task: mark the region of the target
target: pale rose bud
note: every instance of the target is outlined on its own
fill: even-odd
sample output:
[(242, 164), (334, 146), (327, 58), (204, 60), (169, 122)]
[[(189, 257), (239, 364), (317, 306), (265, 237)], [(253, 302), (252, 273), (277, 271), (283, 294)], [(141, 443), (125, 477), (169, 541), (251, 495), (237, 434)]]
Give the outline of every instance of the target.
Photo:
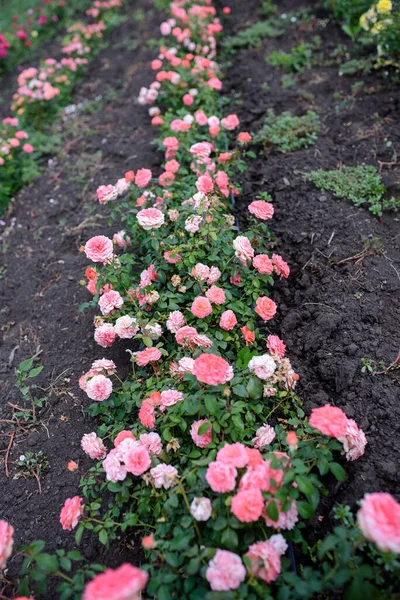
[(151, 535), (149, 535), (142, 538), (142, 547), (148, 550), (152, 549), (154, 547), (155, 543), (154, 537)]
[(171, 282), (174, 287), (179, 286), (181, 283), (181, 279), (179, 275), (173, 275), (171, 279)]
[(295, 432), (293, 431), (289, 431), (286, 439), (287, 443), (290, 447), (293, 450), (297, 448), (298, 444), (298, 438)]
[(210, 517), (212, 512), (211, 501), (207, 498), (201, 497), (199, 498), (194, 498), (190, 506), (190, 511), (193, 517), (198, 521), (207, 521)]
[(78, 468), (78, 464), (74, 461), (69, 461), (67, 467), (70, 472), (73, 472), (77, 470)]
[(173, 452), (177, 452), (180, 448), (180, 445), (178, 440), (176, 438), (172, 438), (168, 443), (166, 447), (167, 452), (169, 452), (171, 449)]

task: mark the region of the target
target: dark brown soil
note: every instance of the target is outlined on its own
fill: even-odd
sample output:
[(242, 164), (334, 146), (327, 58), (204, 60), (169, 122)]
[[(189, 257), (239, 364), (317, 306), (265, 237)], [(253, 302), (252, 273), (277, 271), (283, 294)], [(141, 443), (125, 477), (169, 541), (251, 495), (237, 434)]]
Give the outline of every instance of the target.
[[(59, 523), (59, 513), (65, 499), (78, 494), (79, 475), (67, 471), (68, 460), (79, 460), (80, 470), (84, 471), (93, 464), (80, 449), (82, 434), (97, 430), (97, 423), (84, 413), (90, 402), (77, 386), (78, 377), (90, 367), (93, 360), (104, 355), (120, 363), (124, 361), (124, 349), (102, 350), (93, 340), (93, 310), (77, 314), (79, 305), (91, 299), (89, 292), (78, 285), (89, 262), (79, 252), (80, 245), (93, 235), (105, 232), (112, 236), (115, 230), (107, 226), (107, 210), (98, 204), (95, 192), (98, 185), (114, 182), (128, 170), (143, 167), (156, 169), (160, 161), (150, 143), (153, 133), (143, 109), (135, 103), (139, 88), (151, 81), (149, 63), (154, 53), (146, 42), (159, 30), (160, 14), (148, 9), (147, 0), (127, 0), (125, 11), (129, 19), (109, 35), (109, 45), (90, 65), (87, 75), (76, 91), (74, 102), (93, 100), (113, 89), (117, 94), (116, 100), (104, 104), (93, 114), (83, 111), (64, 124), (63, 155), (52, 160), (43, 176), (21, 192), (3, 217), (1, 228), (4, 251), (0, 258), (4, 269), (0, 285), (2, 336), (0, 359), (1, 419), (10, 419), (13, 410), (8, 403), (21, 404), (22, 398), (15, 386), (14, 368), (24, 359), (39, 353), (37, 363), (46, 367), (37, 380), (48, 400), (39, 417), (40, 423), (29, 434), (16, 437), (8, 459), (9, 477), (5, 478), (4, 457), (10, 437), (0, 437), (0, 475), (2, 490), (0, 505), (0, 516), (14, 525), (17, 543), (45, 539), (49, 549), (74, 546), (73, 534), (63, 532)], [(15, 462), (25, 452), (43, 450), (50, 464), (47, 472), (41, 477), (42, 495), (38, 494), (37, 480), (20, 478)], [(94, 539), (82, 546), (89, 560), (116, 565), (128, 557), (126, 545), (116, 546), (110, 554)], [(147, 12), (144, 21), (137, 22), (132, 18), (138, 8)], [(92, 224), (73, 231), (89, 217), (95, 220)], [(137, 550), (130, 550), (129, 561), (137, 560)], [(2, 433), (11, 432), (9, 425), (1, 423)], [(137, 50), (132, 49), (137, 40)]]
[[(278, 318), (271, 323), (271, 332), (280, 334), (287, 345), (289, 356), (301, 379), (297, 390), (307, 412), (329, 401), (339, 406), (364, 429), (368, 439), (367, 451), (362, 458), (346, 466), (348, 478), (337, 491), (335, 501), (353, 506), (367, 492), (385, 490), (400, 498), (400, 487), (397, 473), (400, 463), (400, 392), (398, 375), (370, 375), (361, 373), (361, 358), (369, 358), (389, 366), (396, 358), (399, 350), (400, 329), (400, 218), (398, 214), (387, 214), (380, 220), (367, 211), (319, 190), (302, 178), (302, 173), (318, 168), (333, 169), (339, 165), (378, 164), (392, 161), (393, 150), (400, 147), (399, 102), (398, 88), (375, 73), (364, 79), (364, 90), (350, 107), (336, 112), (333, 100), (334, 92), (350, 95), (352, 85), (362, 77), (339, 77), (339, 67), (316, 66), (301, 72), (297, 85), (283, 91), (280, 82), (282, 71), (266, 63), (265, 58), (273, 50), (278, 48), (288, 51), (302, 41), (309, 42), (316, 34), (321, 37), (325, 57), (339, 44), (347, 44), (347, 39), (337, 26), (330, 23), (324, 28), (316, 28), (312, 21), (311, 26), (290, 27), (282, 39), (265, 41), (260, 48), (242, 51), (229, 59), (232, 63), (226, 72), (224, 89), (233, 95), (240, 91), (240, 105), (235, 107), (241, 119), (241, 129), (253, 132), (259, 130), (268, 107), (278, 113), (287, 109), (300, 116), (310, 108), (319, 112), (323, 127), (316, 144), (309, 149), (283, 154), (274, 149), (267, 154), (256, 147), (257, 155), (242, 178), (243, 194), (237, 203), (241, 221), (246, 223), (248, 203), (261, 191), (268, 191), (274, 199), (275, 213), (270, 226), (276, 237), (277, 250), (291, 266), (291, 277), (275, 286), (274, 298), (278, 305)], [(226, 33), (231, 34), (257, 21), (258, 0), (229, 0), (232, 13), (226, 24)], [(400, 196), (400, 165), (382, 168), (383, 180), (391, 195)], [(315, 4), (285, 0), (278, 5), (280, 14)], [(381, 247), (381, 251), (360, 260), (349, 258), (358, 255), (366, 243)], [(391, 149), (385, 144), (389, 139), (392, 143)]]

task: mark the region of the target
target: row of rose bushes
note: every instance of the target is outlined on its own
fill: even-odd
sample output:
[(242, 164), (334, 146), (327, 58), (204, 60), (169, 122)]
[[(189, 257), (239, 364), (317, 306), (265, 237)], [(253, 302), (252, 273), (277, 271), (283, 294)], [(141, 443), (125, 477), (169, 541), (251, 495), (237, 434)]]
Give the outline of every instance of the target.
[(12, 195), (37, 174), (37, 163), (42, 153), (42, 143), (46, 141), (43, 131), (48, 124), (53, 122), (58, 112), (70, 102), (73, 87), (83, 70), (99, 49), (105, 32), (112, 24), (114, 12), (121, 9), (124, 0), (94, 0), (90, 8), (85, 11), (90, 22), (78, 21), (69, 27), (61, 49), (64, 56), (59, 60), (48, 58), (42, 61), (38, 67), (30, 67), (21, 71), (18, 76), (18, 87), (13, 97), (11, 108), (11, 116), (4, 119), (0, 126), (0, 208), (6, 206)]
[(77, 12), (90, 7), (90, 1), (66, 0), (42, 0), (37, 5), (27, 10), (25, 14), (14, 14), (9, 25), (0, 31), (0, 72), (9, 70), (20, 64), (29, 57), (29, 53), (44, 40), (51, 36), (69, 19)]
[[(102, 422), (99, 431), (84, 435), (81, 449), (97, 463), (81, 477), (82, 494), (66, 500), (59, 517), (64, 530), (75, 530), (75, 542), (90, 544), (89, 531), (107, 545), (132, 532), (141, 537), (146, 560), (140, 569), (128, 563), (95, 576), (83, 590), (83, 600), (151, 598), (231, 599), (332, 597), (341, 589), (354, 598), (361, 593), (383, 598), (392, 597), (399, 583), (400, 505), (388, 493), (370, 493), (362, 501), (356, 522), (347, 506), (335, 509), (337, 524), (324, 540), (321, 530), (321, 498), (333, 493), (335, 480), (344, 481), (343, 458), (354, 461), (363, 455), (367, 441), (362, 430), (338, 408), (327, 404), (306, 417), (294, 392), (298, 378), (287, 357), (285, 345), (269, 328), (278, 307), (269, 296), (275, 279), (289, 277), (289, 267), (276, 250), (267, 225), (275, 210), (267, 193), (249, 203), (249, 230), (238, 232), (230, 202), (239, 192), (233, 177), (245, 167), (251, 135), (241, 130), (238, 116), (226, 112), (219, 66), (216, 61), (216, 37), (223, 29), (210, 0), (179, 0), (166, 7), (170, 17), (161, 24), (162, 40), (158, 57), (152, 63), (156, 81), (139, 93), (139, 103), (149, 106), (150, 119), (159, 132), (157, 146), (165, 155), (163, 170), (157, 178), (148, 168), (128, 172), (115, 183), (98, 188), (98, 202), (109, 205), (111, 217), (124, 227), (111, 238), (100, 235), (89, 239), (82, 250), (94, 264), (86, 270), (87, 286), (101, 314), (95, 317), (94, 339), (103, 349), (125, 343), (130, 372), (122, 381), (111, 358), (98, 358), (80, 380), (80, 386), (94, 403), (88, 410)], [(63, 562), (32, 547), (26, 552), (24, 590), (32, 592), (39, 572), (62, 576)], [(62, 598), (79, 597), (83, 584), (70, 576), (69, 589), (62, 583)], [(68, 469), (79, 470), (76, 456)]]

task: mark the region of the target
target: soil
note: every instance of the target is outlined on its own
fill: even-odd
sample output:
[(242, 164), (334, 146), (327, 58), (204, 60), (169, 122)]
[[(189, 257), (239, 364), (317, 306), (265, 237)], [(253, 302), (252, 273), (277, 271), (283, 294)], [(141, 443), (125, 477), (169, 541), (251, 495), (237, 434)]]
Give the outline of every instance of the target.
[[(74, 103), (98, 99), (111, 89), (115, 92), (113, 101), (100, 103), (96, 112), (82, 110), (63, 124), (63, 155), (51, 158), (45, 173), (17, 196), (2, 219), (1, 229), (3, 246), (0, 288), (2, 339), (0, 346), (0, 418), (9, 420), (13, 414), (9, 402), (20, 406), (23, 400), (15, 385), (14, 370), (22, 360), (37, 355), (35, 365), (44, 364), (44, 370), (35, 381), (42, 390), (36, 390), (34, 395), (47, 397), (46, 406), (38, 413), (39, 424), (24, 435), (18, 430), (8, 458), (9, 478), (5, 476), (4, 460), (10, 437), (0, 436), (2, 500), (0, 504), (0, 516), (14, 525), (16, 542), (20, 544), (35, 539), (45, 539), (47, 551), (74, 547), (73, 533), (63, 532), (59, 523), (59, 513), (65, 499), (78, 493), (79, 474), (67, 471), (68, 460), (78, 460), (82, 473), (94, 464), (79, 448), (82, 435), (97, 429), (96, 422), (84, 413), (90, 402), (77, 385), (78, 377), (88, 369), (95, 358), (110, 357), (122, 367), (126, 364), (124, 347), (102, 350), (93, 340), (93, 309), (78, 313), (78, 307), (91, 299), (90, 292), (78, 285), (88, 264), (78, 248), (90, 237), (99, 233), (111, 235), (117, 230), (107, 226), (108, 210), (98, 204), (95, 191), (99, 185), (112, 182), (129, 170), (147, 167), (157, 171), (161, 160), (150, 144), (154, 132), (143, 109), (134, 102), (140, 87), (151, 82), (150, 62), (155, 54), (147, 42), (158, 30), (161, 14), (148, 9), (148, 0), (127, 0), (125, 6), (126, 22), (112, 31), (107, 39), (109, 45), (90, 64), (87, 74), (75, 92)], [(118, 565), (124, 560), (138, 562), (138, 548), (119, 544), (110, 552), (93, 539), (90, 546), (83, 543), (81, 549), (90, 561)], [(40, 479), (43, 493), (39, 494), (37, 480), (19, 477), (16, 462), (23, 453), (43, 451), (49, 462), (49, 467)], [(138, 10), (145, 11), (145, 19), (139, 22), (132, 19)], [(7, 423), (0, 423), (3, 434), (12, 431)], [(12, 573), (13, 560), (8, 564)]]
[[(329, 401), (343, 408), (365, 431), (369, 442), (364, 457), (346, 466), (348, 479), (336, 488), (334, 500), (352, 505), (368, 491), (386, 490), (400, 498), (400, 483), (395, 479), (400, 457), (400, 424), (399, 381), (395, 374), (373, 375), (361, 373), (361, 358), (369, 358), (388, 365), (396, 359), (400, 330), (400, 217), (387, 214), (381, 220), (348, 202), (320, 192), (301, 175), (312, 168), (334, 168), (339, 164), (390, 162), (394, 149), (399, 147), (398, 99), (394, 85), (375, 74), (366, 76), (363, 90), (349, 107), (336, 111), (333, 101), (334, 92), (351, 93), (351, 85), (361, 77), (339, 77), (337, 66), (315, 66), (299, 74), (297, 85), (285, 90), (280, 85), (281, 72), (264, 61), (273, 48), (288, 49), (319, 34), (325, 54), (348, 40), (334, 23), (321, 28), (314, 19), (308, 27), (289, 27), (283, 39), (267, 40), (256, 49), (241, 50), (225, 68), (224, 90), (236, 104), (239, 91), (242, 103), (234, 107), (242, 122), (241, 130), (257, 131), (268, 108), (302, 114), (309, 108), (319, 111), (323, 127), (314, 147), (284, 155), (272, 149), (266, 156), (260, 148), (241, 179), (243, 194), (236, 203), (242, 228), (246, 225), (247, 205), (262, 189), (272, 194), (276, 213), (270, 227), (276, 238), (277, 250), (291, 266), (291, 277), (275, 285), (274, 296), (279, 312), (270, 329), (285, 341), (292, 364), (301, 377), (298, 390), (306, 412)], [(39, 424), (26, 435), (16, 435), (8, 460), (9, 478), (1, 465), (2, 498), (0, 516), (13, 523), (18, 544), (37, 538), (46, 540), (49, 551), (62, 547), (73, 548), (73, 535), (62, 531), (58, 520), (62, 501), (78, 493), (79, 474), (67, 472), (67, 461), (77, 459), (82, 472), (92, 465), (79, 448), (82, 435), (96, 429), (96, 421), (86, 416), (87, 397), (78, 388), (77, 379), (97, 357), (113, 358), (123, 370), (127, 362), (123, 346), (100, 351), (93, 339), (93, 310), (78, 313), (78, 305), (91, 299), (85, 287), (78, 287), (88, 261), (77, 251), (90, 235), (115, 232), (106, 225), (108, 209), (98, 205), (94, 192), (100, 184), (113, 182), (127, 170), (147, 167), (157, 172), (162, 159), (150, 144), (153, 132), (146, 114), (134, 101), (141, 86), (151, 82), (149, 64), (155, 54), (146, 41), (157, 35), (161, 15), (148, 9), (149, 0), (127, 0), (125, 9), (129, 19), (110, 34), (109, 45), (97, 56), (75, 94), (74, 103), (103, 96), (107, 90), (116, 90), (116, 98), (101, 103), (97, 112), (83, 110), (63, 124), (64, 154), (50, 160), (45, 174), (20, 193), (3, 219), (3, 268), (0, 284), (2, 339), (0, 350), (1, 419), (10, 419), (13, 405), (23, 402), (15, 384), (14, 368), (24, 359), (37, 354), (37, 363), (45, 366), (37, 381), (48, 401), (39, 415)], [(226, 21), (226, 34), (231, 34), (259, 20), (260, 0), (223, 0), (216, 5), (232, 7), (232, 14)], [(88, 559), (114, 566), (125, 560), (139, 562), (138, 544), (115, 545), (109, 553), (92, 538), (90, 545), (81, 545)], [(51, 463), (41, 478), (42, 495), (35, 480), (19, 478), (16, 462), (22, 453), (42, 450)], [(399, 166), (382, 166), (383, 180), (392, 195), (400, 195)], [(297, 0), (281, 0), (280, 13), (300, 9)], [(368, 240), (376, 250), (359, 261), (355, 258)], [(136, 23), (131, 17), (136, 8), (146, 11), (144, 20)], [(0, 447), (3, 462), (10, 438), (2, 435)], [(11, 430), (3, 423), (4, 434)]]
[[(267, 39), (258, 48), (243, 50), (228, 59), (232, 63), (225, 71), (224, 90), (235, 98), (240, 92), (240, 102), (233, 106), (241, 118), (241, 130), (257, 132), (269, 107), (277, 113), (288, 110), (300, 116), (310, 109), (318, 112), (323, 125), (316, 144), (307, 149), (285, 154), (273, 149), (267, 153), (255, 147), (257, 155), (241, 179), (243, 193), (237, 202), (242, 229), (246, 225), (248, 205), (260, 191), (267, 191), (273, 198), (275, 213), (269, 227), (275, 236), (276, 250), (290, 264), (291, 276), (275, 285), (273, 298), (278, 305), (277, 317), (271, 323), (271, 333), (279, 334), (287, 345), (287, 353), (301, 380), (297, 389), (307, 415), (314, 408), (329, 402), (340, 407), (363, 428), (368, 440), (367, 452), (361, 459), (346, 465), (347, 481), (338, 486), (332, 501), (352, 505), (367, 492), (386, 490), (400, 499), (400, 484), (397, 473), (400, 462), (400, 400), (399, 373), (370, 375), (361, 372), (361, 358), (368, 358), (387, 366), (394, 362), (399, 352), (400, 326), (400, 221), (398, 213), (385, 213), (382, 220), (344, 200), (319, 190), (301, 175), (316, 168), (335, 169), (341, 164), (351, 165), (388, 163), (392, 161), (393, 150), (400, 147), (399, 102), (398, 88), (375, 73), (363, 78), (364, 88), (356, 100), (340, 110), (335, 109), (333, 95), (340, 92), (344, 98), (350, 96), (352, 86), (361, 77), (340, 77), (338, 66), (317, 65), (300, 73), (297, 85), (284, 90), (279, 82), (283, 71), (265, 62), (265, 58), (275, 49), (289, 50), (301, 42), (310, 42), (315, 35), (320, 35), (325, 58), (340, 44), (347, 45), (349, 40), (334, 23), (319, 28), (315, 18), (308, 25), (287, 27), (285, 36), (276, 40)], [(259, 20), (257, 0), (231, 0), (218, 5), (228, 4), (233, 10), (226, 22), (225, 33), (231, 35)], [(400, 163), (382, 166), (382, 177), (390, 196), (400, 196)], [(280, 15), (317, 4), (285, 0), (278, 5)], [(375, 248), (370, 255), (358, 260), (357, 256), (366, 247)], [(313, 14), (323, 19), (328, 15), (314, 9)]]

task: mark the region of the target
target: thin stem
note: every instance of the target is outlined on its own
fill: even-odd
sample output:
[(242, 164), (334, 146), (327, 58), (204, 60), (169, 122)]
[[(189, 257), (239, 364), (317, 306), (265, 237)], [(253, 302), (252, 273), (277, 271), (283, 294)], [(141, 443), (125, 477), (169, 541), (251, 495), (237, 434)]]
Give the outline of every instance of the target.
[[(181, 481), (178, 478), (178, 485), (181, 491), (184, 501), (189, 512), (191, 514), (189, 501)], [(201, 536), (200, 531), (197, 524), (196, 520), (193, 518), (195, 530), (199, 539)]]

